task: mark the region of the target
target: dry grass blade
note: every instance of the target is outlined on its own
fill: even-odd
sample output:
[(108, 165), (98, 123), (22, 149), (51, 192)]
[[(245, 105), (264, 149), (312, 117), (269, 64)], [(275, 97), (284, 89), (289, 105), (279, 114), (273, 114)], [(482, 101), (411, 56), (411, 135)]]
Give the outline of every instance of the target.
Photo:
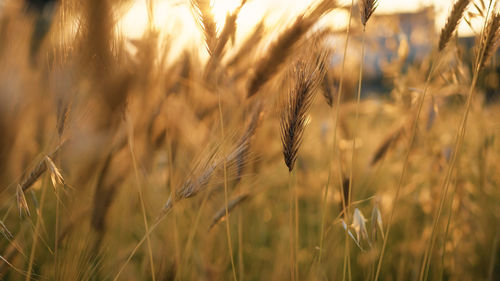
[[(249, 198), (249, 194), (242, 194), (228, 202), (228, 212), (230, 212), (236, 207), (240, 204), (245, 201)], [(226, 216), (226, 211), (225, 206), (222, 206), (215, 214), (209, 227), (209, 229), (211, 229), (220, 221)]]
[(312, 67), (309, 62), (299, 61), (294, 69), (295, 83), (286, 101), (285, 108), (282, 114), (280, 128), (284, 159), (287, 166), (290, 172), (292, 171), (296, 160), (306, 123), (308, 111), (315, 97), (316, 89), (324, 75), (324, 68)]
[(12, 233), (11, 233), (5, 225), (3, 221), (0, 220), (0, 230), (4, 236), (8, 239), (12, 239), (13, 237)]
[(482, 58), (479, 64), (480, 69), (484, 67), (491, 57), (495, 50), (497, 46), (500, 34), (499, 30), (500, 26), (500, 13), (494, 13), (488, 23), (487, 27), (483, 37), (481, 41), (480, 50), (484, 50)]
[(454, 5), (450, 14), (447, 19), (445, 26), (442, 28), (439, 41), (439, 46), (438, 44), (439, 51), (442, 51), (446, 46), (457, 27), (460, 20), (463, 16), (463, 14), (470, 2), (470, 0), (458, 0)]
[(30, 216), (30, 213), (28, 205), (23, 191), (20, 185), (17, 185), (16, 192), (17, 205), (19, 210), (19, 215), (21, 218), (23, 211), (28, 216)]
[(366, 26), (366, 24), (369, 19), (374, 12), (377, 7), (379, 1), (375, 0), (361, 0), (359, 1), (359, 5), (361, 20), (363, 26)]

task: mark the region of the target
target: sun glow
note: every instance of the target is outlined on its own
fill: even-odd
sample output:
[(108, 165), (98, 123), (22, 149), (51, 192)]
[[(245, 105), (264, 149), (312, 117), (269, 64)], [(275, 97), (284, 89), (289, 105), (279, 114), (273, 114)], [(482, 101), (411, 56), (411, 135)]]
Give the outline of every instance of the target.
[[(176, 44), (184, 44), (188, 42), (192, 47), (203, 43), (203, 37), (194, 19), (189, 0), (174, 1), (170, 0), (152, 0), (154, 4), (153, 25), (156, 31), (176, 37)], [(283, 25), (305, 10), (308, 6), (317, 1), (311, 0), (247, 0), (240, 12), (237, 19), (237, 30), (236, 37), (241, 38), (248, 34), (258, 22), (264, 19), (266, 26), (272, 26)], [(376, 13), (381, 14), (386, 14), (415, 11), (427, 6), (433, 5), (436, 13), (436, 30), (440, 30), (444, 23), (454, 1), (442, 0), (425, 0), (413, 1), (385, 0), (381, 1)], [(148, 28), (147, 0), (135, 0), (119, 20), (118, 25), (119, 32), (127, 38), (134, 39), (141, 37)], [(241, 0), (211, 0), (212, 11), (219, 33), (224, 26), (227, 15), (233, 13), (241, 4)], [(348, 20), (348, 14), (346, 10), (336, 9), (320, 22), (336, 29), (344, 29)], [(474, 32), (463, 20), (459, 27), (459, 36), (472, 35)], [(340, 7), (350, 5), (351, 0), (339, 0)], [(482, 21), (472, 22), (477, 32), (480, 28)]]
[(212, 12), (217, 25), (217, 28), (220, 30), (224, 25), (226, 17), (228, 14), (232, 14), (241, 4), (241, 0), (221, 0), (217, 1), (212, 1)]

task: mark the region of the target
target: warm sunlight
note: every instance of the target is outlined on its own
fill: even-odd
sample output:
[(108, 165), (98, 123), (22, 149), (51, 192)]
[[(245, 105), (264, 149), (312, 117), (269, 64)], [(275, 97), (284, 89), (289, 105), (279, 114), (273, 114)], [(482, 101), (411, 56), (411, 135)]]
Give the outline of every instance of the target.
[(0, 0), (0, 281), (96, 281), (171, 280), (286, 281), (367, 280), (372, 281), (497, 280), (500, 275), (500, 7), (500, 0)]
[(227, 15), (233, 13), (241, 3), (241, 1), (239, 0), (220, 0), (216, 1), (212, 1), (211, 6), (212, 4), (212, 12), (217, 25), (217, 28), (220, 30), (223, 26)]
[[(315, 1), (311, 0), (277, 0), (273, 1), (263, 0), (248, 0), (240, 13), (237, 21), (238, 27), (237, 35), (245, 35), (265, 14), (267, 25), (273, 25), (295, 16)], [(190, 10), (189, 1), (185, 0), (174, 2), (166, 0), (154, 1), (154, 23), (156, 28), (162, 30), (176, 22), (176, 29), (183, 32), (184, 37), (199, 33), (195, 24), (190, 20), (193, 16)], [(434, 4), (436, 15), (436, 26), (438, 30), (444, 23), (453, 1), (443, 0), (425, 0), (413, 1), (385, 0), (380, 2), (375, 14), (385, 14), (414, 11)], [(135, 0), (128, 10), (119, 22), (120, 30), (130, 38), (139, 38), (147, 28), (148, 23), (146, 0)], [(219, 30), (223, 27), (227, 13), (233, 12), (241, 4), (240, 0), (213, 0), (211, 3), (213, 15)], [(348, 18), (347, 13), (338, 10), (331, 13), (331, 17), (323, 22), (330, 24), (335, 28), (344, 28)], [(459, 35), (466, 36), (474, 34), (466, 23), (462, 22), (459, 27)], [(346, 6), (350, 4), (350, 0), (341, 0), (340, 4)], [(474, 27), (480, 28), (480, 21), (473, 21)]]

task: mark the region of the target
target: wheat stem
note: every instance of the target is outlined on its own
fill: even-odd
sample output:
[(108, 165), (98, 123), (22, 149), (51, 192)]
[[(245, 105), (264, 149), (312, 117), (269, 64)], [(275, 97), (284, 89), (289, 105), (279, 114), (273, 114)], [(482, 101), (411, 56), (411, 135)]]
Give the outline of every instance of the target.
[(450, 208), (447, 220), (443, 241), (441, 259), (441, 268), (439, 276), (439, 281), (442, 281), (444, 277), (445, 258), (446, 250), (446, 242), (449, 234), (451, 222), (453, 211), (453, 207), (455, 196), (456, 190), (456, 186), (458, 179), (458, 177), (455, 173), (455, 179), (454, 188), (452, 192), (451, 199), (451, 203), (450, 201), (449, 208)]
[[(228, 195), (227, 172), (227, 157), (223, 157), (223, 162), (224, 187), (225, 212), (226, 219), (225, 220), (227, 240), (231, 263), (233, 278), (234, 281), (237, 281), (236, 271), (235, 266), (233, 253), (231, 236), (230, 229), (229, 220), (228, 199)], [(225, 138), (223, 117), (221, 99), (221, 94), (219, 91), (218, 96), (218, 103), (219, 117), (221, 129), (221, 143), (223, 143)]]
[[(176, 212), (174, 206), (176, 202), (173, 199), (172, 212), (172, 219), (173, 229), (175, 258), (175, 262), (176, 266), (179, 266), (180, 262), (179, 237), (179, 232), (177, 224), (177, 219)], [(171, 139), (168, 143), (168, 160), (169, 166), (168, 170), (169, 178), (168, 183), (170, 192), (170, 196), (171, 198), (175, 198), (176, 189), (173, 183), (173, 173), (172, 166), (173, 168), (172, 148), (172, 144)]]
[(239, 276), (239, 280), (242, 281), (244, 280), (244, 273), (243, 252), (243, 220), (242, 209), (238, 210), (238, 258)]
[(129, 133), (128, 139), (129, 147), (131, 155), (136, 183), (137, 190), (139, 195), (139, 200), (140, 202), (143, 221), (147, 235), (146, 236), (148, 251), (150, 266), (152, 276), (152, 280), (154, 281), (156, 280), (155, 275), (154, 263), (153, 259), (152, 250), (149, 234), (149, 227), (147, 219), (143, 192), (141, 187), (140, 180), (137, 163), (134, 150), (133, 129), (133, 125), (131, 120), (129, 119), (129, 128), (128, 135)]
[(149, 227), (149, 231), (145, 233), (145, 234), (141, 239), (136, 245), (131, 252), (124, 263), (122, 265), (117, 273), (113, 279), (113, 281), (117, 281), (121, 274), (136, 252), (144, 242), (149, 236), (163, 220), (167, 217), (168, 213), (166, 213), (159, 217), (158, 217), (157, 221), (152, 225)]
[(184, 256), (180, 265), (179, 266), (176, 276), (174, 280), (181, 280), (182, 276), (182, 273), (183, 265), (188, 262), (189, 254), (189, 253), (191, 253), (192, 242), (193, 244), (195, 234), (201, 217), (202, 210), (204, 210), (204, 208), (210, 193), (205, 191), (205, 195), (203, 199), (200, 207), (197, 213), (194, 224), (189, 233), (187, 242), (183, 252)]
[(290, 264), (290, 268), (291, 280), (294, 281), (296, 280), (295, 273), (295, 265), (294, 234), (294, 213), (293, 209), (294, 207), (293, 184), (292, 176), (290, 170), (288, 177), (288, 181), (289, 201), (289, 232)]
[[(349, 11), (349, 18), (347, 26), (346, 33), (343, 55), (341, 71), (339, 85), (336, 102), (333, 108), (335, 114), (332, 114), (333, 119), (333, 137), (330, 158), (328, 158), (328, 177), (326, 186), (323, 194), (322, 203), (321, 225), (320, 236), (320, 241), (318, 263), (318, 271), (321, 264), (322, 256), (323, 252), (324, 236), (325, 235), (324, 230), (326, 221), (327, 205), (327, 198), (332, 176), (332, 163), (334, 160), (336, 154), (337, 142), (337, 130), (339, 115), (340, 110), (339, 110), (342, 94), (344, 77), (346, 57), (347, 50), (350, 32), (350, 28), (352, 16), (352, 7), (355, 0), (351, 0), (351, 5)], [(345, 203), (343, 199), (343, 208), (345, 211)]]
[(25, 281), (27, 281), (31, 280), (32, 271), (34, 262), (35, 253), (37, 245), (40, 227), (41, 222), (42, 218), (42, 213), (45, 201), (46, 191), (47, 187), (47, 183), (42, 186), (42, 192), (41, 196), (39, 209), (37, 211), (37, 218), (34, 231), (33, 238), (32, 246), (29, 259), (28, 270), (26, 276)]
[[(356, 156), (356, 140), (358, 128), (359, 116), (359, 109), (361, 96), (361, 92), (363, 73), (364, 53), (365, 49), (366, 29), (364, 25), (362, 35), (361, 60), (360, 64), (358, 82), (358, 89), (356, 99), (355, 113), (355, 117), (353, 133), (352, 149), (351, 160), (351, 164), (349, 176), (348, 193), (348, 197), (347, 201), (346, 210), (344, 214), (346, 219), (346, 224), (350, 223), (349, 222), (349, 212), (352, 199), (352, 190), (353, 184), (354, 168)], [(348, 233), (348, 229), (346, 226), (345, 237), (344, 267), (343, 280), (345, 280), (346, 262), (347, 265), (349, 280), (351, 280), (350, 267), (350, 253), (348, 244), (349, 238)]]
[(292, 170), (291, 174), (293, 183), (292, 182), (293, 188), (294, 197), (295, 219), (294, 217), (295, 223), (295, 233), (294, 238), (295, 246), (294, 250), (295, 254), (295, 275), (297, 280), (300, 280), (299, 273), (298, 255), (299, 249), (299, 214), (298, 195), (298, 191), (296, 183), (295, 184), (296, 178), (296, 174), (295, 170)]

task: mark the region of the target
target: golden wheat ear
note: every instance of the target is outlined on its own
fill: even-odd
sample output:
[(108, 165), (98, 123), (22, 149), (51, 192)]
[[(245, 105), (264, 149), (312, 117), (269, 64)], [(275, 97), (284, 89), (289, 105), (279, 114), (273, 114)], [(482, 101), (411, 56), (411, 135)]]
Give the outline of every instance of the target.
[(360, 0), (359, 3), (359, 7), (362, 25), (365, 26), (369, 19), (371, 17), (378, 5), (378, 1), (376, 0)]
[(285, 102), (285, 108), (282, 113), (280, 126), (284, 160), (290, 172), (292, 171), (296, 160), (298, 151), (301, 144), (303, 135), (307, 121), (307, 114), (314, 99), (317, 88), (324, 76), (324, 67), (316, 65), (311, 65), (317, 61), (305, 61), (301, 60), (294, 66), (294, 84)]
[(479, 64), (479, 69), (483, 68), (497, 48), (500, 35), (499, 31), (500, 25), (500, 13), (496, 13), (491, 16), (483, 36), (479, 50), (484, 50), (483, 55)]
[(442, 29), (441, 32), (438, 46), (438, 50), (441, 51), (445, 48), (451, 37), (455, 31), (461, 18), (462, 18), (465, 10), (471, 1), (469, 0), (458, 0), (454, 5), (449, 16), (448, 17), (445, 25)]

